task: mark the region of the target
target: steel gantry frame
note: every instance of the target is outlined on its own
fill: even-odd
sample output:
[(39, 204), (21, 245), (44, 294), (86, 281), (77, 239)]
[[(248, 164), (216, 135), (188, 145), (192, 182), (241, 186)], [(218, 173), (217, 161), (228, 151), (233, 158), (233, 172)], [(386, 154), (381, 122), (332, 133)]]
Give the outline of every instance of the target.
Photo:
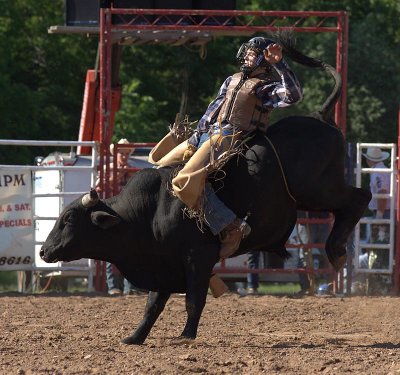
[[(112, 100), (111, 96), (112, 68), (112, 44), (117, 43), (125, 44), (170, 42), (176, 45), (188, 43), (195, 44), (205, 44), (214, 37), (221, 36), (248, 36), (257, 33), (273, 32), (279, 30), (289, 29), (295, 32), (313, 33), (318, 32), (336, 33), (336, 69), (341, 74), (343, 87), (341, 95), (336, 107), (335, 119), (344, 134), (346, 129), (346, 102), (347, 80), (348, 44), (348, 17), (345, 11), (322, 12), (318, 11), (261, 11), (219, 10), (169, 9), (129, 9), (115, 8), (111, 7), (100, 8), (100, 136), (102, 147), (100, 165), (100, 173), (110, 174), (108, 168), (110, 155), (108, 149), (112, 134), (110, 123)], [(106, 178), (104, 192), (109, 192), (110, 188)], [(102, 175), (99, 180), (103, 181)]]
[[(105, 182), (104, 190), (106, 195), (112, 191), (108, 178), (103, 179), (103, 175), (110, 176), (109, 163), (110, 159), (109, 146), (111, 140), (113, 126), (110, 122), (112, 111), (112, 47), (114, 43), (125, 44), (160, 44), (181, 45), (185, 44), (204, 45), (214, 37), (227, 36), (250, 36), (257, 33), (274, 32), (280, 30), (290, 30), (296, 32), (313, 33), (317, 32), (336, 33), (336, 69), (342, 77), (342, 92), (335, 109), (335, 120), (345, 136), (346, 128), (346, 105), (348, 49), (348, 17), (345, 11), (322, 12), (318, 11), (259, 11), (172, 9), (128, 9), (114, 8), (112, 6), (100, 8), (100, 45), (100, 137), (101, 141), (100, 160), (100, 180)], [(269, 270), (273, 272), (279, 270)]]

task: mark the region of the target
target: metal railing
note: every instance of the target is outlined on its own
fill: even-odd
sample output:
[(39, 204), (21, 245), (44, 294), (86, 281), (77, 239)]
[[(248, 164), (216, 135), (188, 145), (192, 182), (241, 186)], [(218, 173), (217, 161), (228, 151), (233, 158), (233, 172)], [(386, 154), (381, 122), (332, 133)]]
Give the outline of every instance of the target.
[[(50, 225), (42, 225), (50, 229), (51, 222), (55, 222), (63, 208), (65, 199), (70, 200), (87, 192), (90, 187), (94, 187), (97, 175), (97, 163), (98, 159), (97, 146), (96, 142), (55, 141), (23, 140), (0, 140), (0, 146), (26, 146), (33, 147), (37, 146), (56, 147), (60, 148), (65, 147), (71, 147), (70, 155), (75, 156), (73, 149), (79, 146), (91, 147), (92, 151), (90, 164), (83, 166), (67, 166), (55, 163), (51, 165), (0, 165), (0, 169), (12, 168), (14, 170), (30, 170), (32, 181), (31, 205), (33, 224), (32, 263), (28, 264), (16, 264), (2, 268), (0, 270), (9, 270), (43, 272), (63, 272), (86, 275), (88, 280), (88, 291), (93, 291), (94, 265), (94, 261), (89, 259), (69, 263), (61, 262), (53, 264), (47, 264), (41, 260), (38, 253), (48, 233), (39, 232), (39, 223), (48, 221)], [(84, 191), (65, 191), (65, 173), (73, 171), (87, 171), (90, 184)], [(59, 171), (59, 183), (51, 192), (47, 191), (43, 191), (37, 192), (35, 176), (41, 173), (41, 176), (50, 171)], [(38, 199), (42, 199), (42, 204), (47, 204), (52, 214), (48, 215), (38, 214)], [(57, 210), (54, 208), (55, 199), (58, 204)], [(45, 202), (46, 198), (51, 199)]]
[[(396, 172), (397, 174), (396, 163), (397, 158), (396, 151), (397, 144), (377, 143), (357, 143), (356, 180), (356, 186), (361, 188), (362, 182), (362, 174), (381, 173), (386, 173), (390, 174), (390, 191), (385, 194), (373, 194), (373, 198), (382, 198), (389, 199), (390, 204), (389, 208), (390, 214), (389, 218), (381, 218), (365, 217), (361, 218), (355, 229), (355, 260), (354, 268), (357, 273), (383, 273), (390, 274), (393, 272), (394, 260), (394, 245), (395, 223), (395, 202), (397, 182), (396, 181)], [(377, 147), (381, 149), (390, 151), (390, 166), (387, 168), (366, 168), (362, 167), (362, 151), (369, 147)], [(368, 251), (373, 249), (379, 251), (388, 251), (388, 265), (384, 268), (365, 268), (360, 266), (359, 258), (363, 251)], [(362, 240), (361, 235), (361, 226), (365, 225), (364, 232), (369, 233), (372, 225), (384, 225), (389, 226), (389, 234), (387, 243), (374, 243), (366, 234)]]

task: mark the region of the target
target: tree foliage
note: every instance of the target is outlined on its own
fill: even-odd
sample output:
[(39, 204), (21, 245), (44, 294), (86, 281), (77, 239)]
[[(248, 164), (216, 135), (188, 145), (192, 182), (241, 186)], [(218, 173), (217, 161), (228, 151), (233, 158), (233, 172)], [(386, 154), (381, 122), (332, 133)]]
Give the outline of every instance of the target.
[[(64, 0), (0, 0), (2, 12), (0, 16), (0, 89), (0, 139), (55, 139), (76, 140), (78, 135), (86, 70), (93, 68), (97, 50), (98, 39), (77, 35), (49, 35), (46, 29), (51, 25), (64, 24)], [(182, 105), (182, 97), (187, 103), (186, 110), (192, 120), (199, 119), (225, 78), (237, 70), (235, 58), (238, 47), (248, 38), (224, 37), (209, 42), (204, 49), (184, 46), (141, 45), (124, 47), (120, 76), (123, 87), (122, 106), (116, 117), (114, 139), (125, 137), (132, 141), (155, 141), (164, 135)], [(395, 142), (397, 135), (397, 119), (400, 82), (400, 51), (398, 47), (400, 40), (400, 6), (397, 0), (334, 0), (323, 2), (315, 0), (284, 1), (260, 0), (237, 0), (238, 9), (265, 10), (343, 10), (349, 13), (348, 89), (347, 136), (350, 141)], [(292, 108), (276, 111), (271, 120), (293, 113), (310, 113), (319, 107), (332, 89), (332, 81), (322, 72), (306, 69), (290, 62), (303, 84), (305, 96), (302, 103)], [(332, 33), (311, 34), (305, 33), (297, 36), (298, 46), (303, 52), (335, 65), (336, 35)], [(16, 151), (11, 148), (0, 147), (0, 163), (32, 162), (32, 154), (28, 150)]]
[[(0, 5), (2, 11), (0, 18), (0, 90), (1, 94), (0, 109), (0, 139), (64, 140), (77, 140), (79, 128), (80, 110), (82, 103), (82, 91), (87, 68), (93, 65), (98, 41), (75, 36), (48, 35), (47, 28), (51, 25), (59, 25), (64, 23), (64, 8), (62, 0), (49, 1), (41, 0), (30, 1), (24, 0), (1, 0)], [(0, 163), (32, 163), (32, 150), (0, 147)], [(43, 150), (37, 149), (38, 155)]]

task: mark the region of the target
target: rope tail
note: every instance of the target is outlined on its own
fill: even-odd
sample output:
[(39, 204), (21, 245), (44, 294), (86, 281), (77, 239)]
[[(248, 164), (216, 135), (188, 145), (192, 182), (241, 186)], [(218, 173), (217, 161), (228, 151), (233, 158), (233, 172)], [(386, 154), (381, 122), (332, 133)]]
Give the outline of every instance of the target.
[(334, 81), (334, 86), (331, 93), (319, 109), (314, 115), (326, 122), (330, 123), (334, 123), (333, 116), (336, 103), (341, 95), (342, 85), (342, 81), (341, 76), (334, 67), (327, 63), (318, 59), (305, 55), (295, 48), (295, 38), (292, 32), (283, 30), (276, 33), (274, 36), (278, 43), (282, 45), (285, 56), (289, 57), (292, 60), (304, 66), (307, 66), (311, 68), (317, 68), (322, 69), (332, 77)]

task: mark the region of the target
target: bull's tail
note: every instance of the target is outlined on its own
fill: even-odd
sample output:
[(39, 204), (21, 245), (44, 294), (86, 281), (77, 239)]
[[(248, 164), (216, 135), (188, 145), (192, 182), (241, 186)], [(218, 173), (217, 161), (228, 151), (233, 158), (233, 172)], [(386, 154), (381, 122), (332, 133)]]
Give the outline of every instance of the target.
[(284, 55), (289, 57), (292, 60), (300, 64), (314, 68), (322, 68), (329, 74), (332, 76), (335, 82), (334, 88), (332, 92), (326, 100), (319, 111), (315, 114), (323, 120), (330, 123), (334, 123), (333, 117), (335, 105), (341, 93), (342, 83), (341, 77), (334, 67), (320, 60), (304, 55), (294, 47), (295, 40), (291, 33), (279, 33), (273, 37), (283, 47)]

